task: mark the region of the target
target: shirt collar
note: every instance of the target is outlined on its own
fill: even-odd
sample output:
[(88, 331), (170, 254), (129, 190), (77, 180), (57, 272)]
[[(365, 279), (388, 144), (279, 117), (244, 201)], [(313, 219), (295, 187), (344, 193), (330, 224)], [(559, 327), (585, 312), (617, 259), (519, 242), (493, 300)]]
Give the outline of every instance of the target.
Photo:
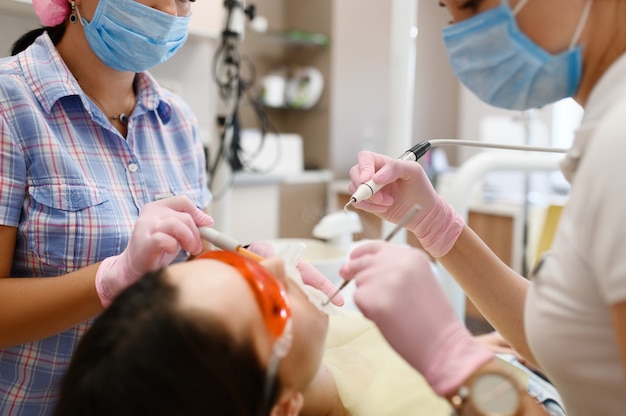
[(25, 81), (45, 111), (50, 112), (54, 104), (60, 99), (69, 95), (81, 95), (81, 88), (61, 58), (48, 35), (44, 31), (43, 35), (38, 37), (32, 45), (19, 55), (19, 62), (22, 70), (25, 75)]
[[(20, 66), (26, 75), (26, 82), (41, 105), (43, 109), (49, 113), (56, 102), (63, 97), (74, 95), (80, 96), (84, 104), (88, 109), (88, 104), (84, 97), (84, 93), (76, 80), (65, 64), (47, 33), (45, 32), (36, 39), (32, 46), (26, 49), (19, 57)], [(155, 111), (165, 124), (171, 119), (172, 111), (170, 105), (163, 95), (161, 88), (153, 77), (147, 72), (137, 73), (136, 84), (139, 105), (146, 111)]]
[(619, 100), (623, 99), (626, 86), (626, 54), (622, 54), (602, 76), (597, 84), (592, 91), (585, 107), (585, 111), (580, 128), (576, 131), (574, 140), (571, 147), (568, 151), (566, 156), (560, 164), (561, 170), (565, 178), (571, 183), (575, 177), (575, 173), (588, 145), (597, 124), (601, 119)]
[(137, 74), (135, 82), (138, 96), (138, 103), (143, 106), (146, 110), (155, 111), (164, 124), (167, 124), (170, 120), (172, 116), (172, 108), (162, 92), (162, 88), (151, 74), (147, 72), (142, 72)]

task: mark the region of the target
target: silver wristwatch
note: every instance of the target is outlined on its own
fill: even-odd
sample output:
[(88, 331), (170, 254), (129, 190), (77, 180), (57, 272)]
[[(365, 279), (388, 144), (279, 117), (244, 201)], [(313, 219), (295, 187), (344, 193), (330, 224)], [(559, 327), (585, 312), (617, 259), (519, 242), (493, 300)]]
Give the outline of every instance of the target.
[(521, 407), (522, 395), (522, 390), (517, 380), (510, 374), (504, 371), (488, 370), (479, 373), (471, 377), (466, 385), (460, 387), (458, 391), (450, 400), (456, 413), (460, 415), (466, 414), (470, 415), (491, 416), (513, 416), (517, 415)]

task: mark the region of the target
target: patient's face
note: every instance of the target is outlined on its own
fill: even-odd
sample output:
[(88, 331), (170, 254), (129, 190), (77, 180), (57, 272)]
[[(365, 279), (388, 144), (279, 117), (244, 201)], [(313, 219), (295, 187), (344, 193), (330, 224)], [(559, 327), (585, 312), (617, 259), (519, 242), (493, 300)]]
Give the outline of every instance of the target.
[[(252, 339), (262, 362), (267, 365), (274, 341), (264, 322), (258, 305), (250, 286), (235, 268), (216, 260), (208, 259), (197, 259), (192, 261), (172, 265), (168, 269), (168, 277), (178, 289), (180, 306), (184, 309), (192, 309), (204, 311), (220, 318), (230, 330), (235, 339), (242, 340)], [(293, 327), (293, 342), (288, 354), (281, 362), (279, 373), (282, 383), (298, 389), (306, 387), (318, 370), (322, 359), (326, 334), (328, 326), (328, 317), (309, 301), (307, 297), (298, 285), (286, 276), (283, 261), (278, 258), (271, 258), (261, 262), (285, 287), (291, 304)]]

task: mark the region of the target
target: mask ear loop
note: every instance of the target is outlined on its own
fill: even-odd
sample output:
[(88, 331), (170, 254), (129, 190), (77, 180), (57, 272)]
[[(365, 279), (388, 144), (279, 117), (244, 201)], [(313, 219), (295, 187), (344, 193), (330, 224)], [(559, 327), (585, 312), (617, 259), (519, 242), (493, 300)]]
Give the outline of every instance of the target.
[(266, 380), (264, 393), (265, 411), (269, 411), (271, 405), (270, 401), (271, 397), (274, 393), (274, 389), (278, 375), (278, 369), (281, 361), (288, 353), (291, 347), (293, 339), (292, 326), (292, 321), (290, 318), (286, 324), (284, 331), (280, 338), (275, 341), (268, 364), (266, 374)]
[(514, 16), (518, 14), (520, 10), (524, 7), (529, 0), (520, 0), (520, 2), (512, 9), (512, 13)]
[(568, 49), (573, 49), (577, 44), (579, 39), (586, 24), (588, 17), (590, 13), (591, 7), (593, 0), (586, 0), (579, 22), (575, 31), (571, 42)]
[[(573, 49), (576, 45), (579, 39), (586, 24), (590, 11), (593, 0), (586, 0), (581, 16), (569, 46), (569, 49)], [(526, 5), (529, 0), (521, 0), (512, 10), (512, 15), (517, 15), (522, 8)], [(508, 4), (508, 0), (503, 0), (506, 1)]]

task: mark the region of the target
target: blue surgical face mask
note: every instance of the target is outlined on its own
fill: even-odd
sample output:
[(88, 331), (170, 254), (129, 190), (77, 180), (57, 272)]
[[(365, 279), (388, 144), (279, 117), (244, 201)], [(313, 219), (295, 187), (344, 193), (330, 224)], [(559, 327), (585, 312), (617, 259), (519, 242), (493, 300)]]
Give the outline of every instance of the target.
[(541, 48), (519, 30), (514, 16), (527, 1), (522, 1), (519, 7), (512, 11), (505, 0), (502, 5), (486, 11), (443, 30), (443, 39), (450, 63), (455, 74), (461, 82), (484, 102), (497, 107), (514, 110), (523, 110), (540, 107), (574, 95), (578, 90), (582, 73), (582, 47), (575, 47), (588, 15), (592, 0), (588, 0), (571, 43), (569, 50), (557, 55), (552, 55)]
[(84, 29), (87, 40), (94, 53), (108, 66), (119, 71), (141, 72), (167, 60), (186, 42), (188, 32), (189, 16), (181, 17), (171, 15), (152, 8), (132, 0), (99, 0), (93, 19), (89, 22), (79, 17)]

